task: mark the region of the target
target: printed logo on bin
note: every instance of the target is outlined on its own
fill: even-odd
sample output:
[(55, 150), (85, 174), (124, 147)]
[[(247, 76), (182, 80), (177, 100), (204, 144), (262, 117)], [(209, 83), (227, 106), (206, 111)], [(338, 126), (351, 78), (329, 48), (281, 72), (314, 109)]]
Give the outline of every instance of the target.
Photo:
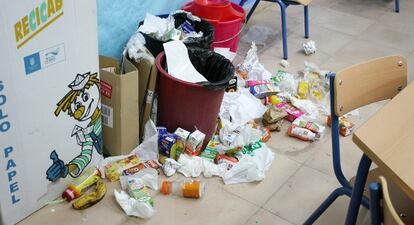
[(24, 57), (24, 62), (26, 75), (28, 75), (32, 73), (41, 69), (40, 57), (39, 52), (38, 52), (31, 55)]
[(32, 73), (47, 67), (63, 61), (65, 60), (65, 50), (63, 42), (62, 44), (57, 45), (46, 49), (39, 52), (34, 53), (28, 56), (24, 57), (24, 62), (26, 75), (28, 75)]
[(102, 80), (100, 82), (100, 89), (101, 95), (102, 95), (110, 99), (111, 99), (112, 93), (112, 86), (108, 83)]

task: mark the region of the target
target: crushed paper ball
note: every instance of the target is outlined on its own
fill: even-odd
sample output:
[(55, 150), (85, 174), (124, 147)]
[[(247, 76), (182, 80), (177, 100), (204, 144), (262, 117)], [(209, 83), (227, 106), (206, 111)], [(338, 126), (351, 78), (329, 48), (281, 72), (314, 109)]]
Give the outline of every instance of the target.
[(280, 62), (280, 65), (285, 68), (289, 67), (289, 62), (286, 60), (282, 59)]
[(310, 40), (305, 43), (303, 43), (303, 48), (306, 55), (314, 54), (316, 51), (316, 45), (314, 41)]

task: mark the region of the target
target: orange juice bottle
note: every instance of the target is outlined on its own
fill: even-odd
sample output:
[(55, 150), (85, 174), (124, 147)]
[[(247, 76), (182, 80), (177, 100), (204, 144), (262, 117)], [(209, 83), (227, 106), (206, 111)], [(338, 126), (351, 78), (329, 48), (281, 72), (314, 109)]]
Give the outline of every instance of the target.
[(168, 181), (163, 181), (162, 184), (161, 192), (165, 195), (173, 194), (176, 195), (187, 198), (193, 198), (198, 199), (203, 197), (205, 193), (205, 182), (197, 180), (191, 179), (185, 179), (183, 180), (174, 182)]

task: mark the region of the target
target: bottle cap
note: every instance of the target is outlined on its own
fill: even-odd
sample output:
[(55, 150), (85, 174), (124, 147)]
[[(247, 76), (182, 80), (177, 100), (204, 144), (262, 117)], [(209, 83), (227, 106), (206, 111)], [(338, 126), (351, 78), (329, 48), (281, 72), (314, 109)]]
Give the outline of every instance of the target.
[(171, 181), (164, 181), (162, 182), (161, 193), (165, 195), (169, 195), (170, 193)]
[(63, 197), (67, 199), (66, 200), (69, 202), (72, 201), (75, 197), (76, 196), (75, 192), (71, 189), (66, 189), (63, 194)]

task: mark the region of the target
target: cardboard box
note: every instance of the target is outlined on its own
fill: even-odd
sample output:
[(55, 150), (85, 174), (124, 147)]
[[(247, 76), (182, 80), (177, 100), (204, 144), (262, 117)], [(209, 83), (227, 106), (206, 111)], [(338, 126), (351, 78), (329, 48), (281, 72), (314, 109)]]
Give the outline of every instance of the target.
[[(102, 56), (99, 57), (101, 72), (101, 86), (102, 108), (104, 148), (105, 152), (110, 155), (120, 155), (129, 154), (139, 143), (139, 106), (138, 99), (139, 93), (138, 76), (138, 72), (135, 66), (125, 58), (123, 62), (123, 68), (119, 68), (119, 63), (114, 59)], [(115, 70), (112, 72), (109, 70)]]
[(102, 145), (99, 85), (96, 2), (77, 0), (27, 0), (15, 1), (7, 0), (2, 3), (8, 6), (0, 8), (0, 50), (0, 66), (2, 73), (0, 81), (0, 166), (3, 170), (0, 174), (0, 224), (5, 225), (15, 224), (52, 200), (60, 196), (68, 183), (78, 176), (89, 166), (96, 166), (101, 157)]
[(147, 60), (141, 60), (137, 62), (131, 59), (131, 61), (137, 68), (139, 72), (139, 95), (140, 117), (140, 126), (141, 142), (144, 134), (144, 129), (146, 122), (150, 119), (154, 101), (158, 72), (154, 62)]

